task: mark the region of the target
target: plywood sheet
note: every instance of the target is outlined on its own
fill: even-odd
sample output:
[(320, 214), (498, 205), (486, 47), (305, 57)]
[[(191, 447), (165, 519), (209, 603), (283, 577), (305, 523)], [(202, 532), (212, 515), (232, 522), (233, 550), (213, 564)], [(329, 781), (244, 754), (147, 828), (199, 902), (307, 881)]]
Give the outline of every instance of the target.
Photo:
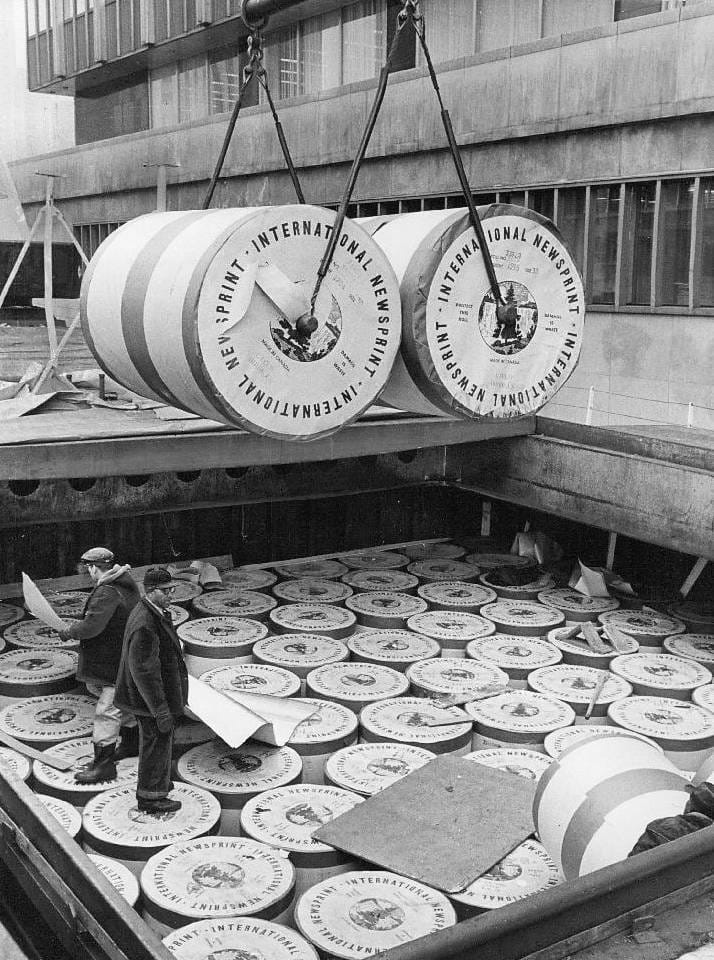
[(524, 778), (458, 757), (439, 757), (315, 831), (312, 836), (321, 841), (394, 872), (412, 878), (448, 893), (460, 892), (533, 833), (532, 808), (536, 785)]

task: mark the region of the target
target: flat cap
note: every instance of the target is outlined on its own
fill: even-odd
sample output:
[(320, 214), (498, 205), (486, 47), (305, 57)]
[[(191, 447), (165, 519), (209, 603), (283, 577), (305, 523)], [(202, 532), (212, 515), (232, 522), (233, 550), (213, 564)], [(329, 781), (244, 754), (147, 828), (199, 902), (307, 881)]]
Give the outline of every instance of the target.
[(90, 563), (94, 563), (101, 562), (110, 563), (114, 561), (114, 555), (112, 551), (105, 547), (95, 547), (88, 550), (81, 556), (81, 560)]
[(151, 567), (146, 572), (144, 576), (143, 583), (146, 592), (165, 585), (171, 582), (172, 578), (168, 571), (162, 567)]

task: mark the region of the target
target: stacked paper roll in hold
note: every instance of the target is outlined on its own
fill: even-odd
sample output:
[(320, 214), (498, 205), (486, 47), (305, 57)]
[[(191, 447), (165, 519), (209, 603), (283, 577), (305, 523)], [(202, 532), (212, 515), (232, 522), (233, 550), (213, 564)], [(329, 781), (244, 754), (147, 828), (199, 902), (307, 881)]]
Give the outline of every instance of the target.
[(187, 621), (190, 615), (188, 610), (176, 604), (170, 604), (166, 610), (171, 618), (171, 622), (175, 628)]
[(481, 574), (478, 579), (480, 584), (495, 591), (498, 597), (515, 600), (535, 600), (541, 592), (553, 586), (553, 578), (547, 574), (538, 575), (538, 571), (534, 569), (532, 575), (533, 579), (523, 584), (510, 584), (501, 582), (503, 578), (497, 570)]
[(61, 770), (36, 758), (33, 764), (33, 773), (36, 791), (66, 801), (81, 810), (90, 799), (105, 790), (120, 786), (136, 785), (138, 762), (137, 757), (128, 757), (116, 762), (116, 776), (109, 780), (105, 780), (94, 783), (80, 783), (75, 780), (75, 775), (79, 770), (92, 764), (94, 751), (92, 740), (87, 737), (67, 740), (45, 751), (50, 758), (71, 762), (71, 767), (67, 770)]
[(494, 633), (489, 636), (469, 642), (466, 649), (466, 657), (492, 664), (507, 673), (510, 687), (517, 689), (526, 689), (528, 675), (535, 669), (560, 663), (563, 654), (550, 643), (537, 637), (526, 637), (500, 633)]
[(419, 597), (390, 591), (365, 591), (350, 598), (345, 601), (345, 606), (355, 614), (358, 624), (365, 627), (390, 630), (403, 629), (410, 617), (427, 611), (427, 603)]
[(417, 593), (423, 599), (427, 601), (432, 610), (456, 610), (477, 614), (485, 604), (495, 601), (497, 597), (495, 591), (477, 584), (461, 580), (451, 581), (437, 581), (426, 583), (418, 588)]
[(553, 697), (525, 690), (516, 690), (502, 693), (488, 699), (465, 704), (465, 711), (476, 720), (472, 749), (496, 747), (511, 747), (515, 745), (524, 745), (537, 752), (545, 753), (544, 738), (551, 731), (574, 724), (575, 713), (571, 706)]
[(468, 552), (465, 548), (454, 543), (436, 542), (429, 542), (425, 541), (420, 543), (411, 543), (403, 548), (402, 552), (412, 560), (431, 559), (458, 559), (464, 556)]
[(207, 837), (174, 844), (150, 857), (141, 873), (142, 913), (150, 927), (162, 937), (194, 921), (243, 916), (282, 923), (289, 922), (295, 883), (295, 870), (287, 857), (271, 847), (248, 838), (228, 837)]
[(424, 582), (435, 582), (459, 580), (468, 581), (475, 580), (478, 575), (478, 571), (473, 565), (457, 560), (452, 560), (445, 558), (436, 558), (413, 561), (407, 567), (408, 572), (416, 576)]
[(306, 679), (306, 690), (309, 696), (336, 702), (358, 713), (367, 705), (405, 694), (409, 688), (409, 682), (402, 673), (385, 666), (369, 663), (334, 663), (316, 669), (310, 672)]
[(535, 601), (500, 599), (492, 603), (486, 604), (481, 610), (481, 615), (494, 623), (497, 630), (510, 634), (520, 636), (545, 636), (550, 631), (563, 624), (565, 619), (564, 614), (552, 607), (548, 607)]
[(383, 550), (352, 551), (340, 556), (340, 560), (348, 567), (353, 570), (366, 570), (371, 571), (400, 569), (407, 566), (410, 560), (405, 554)]
[(469, 698), (475, 697), (482, 691), (507, 687), (509, 678), (505, 672), (494, 666), (474, 660), (454, 663), (452, 659), (423, 660), (409, 667), (406, 672), (414, 696), (446, 701), (463, 702)]
[(686, 629), (694, 633), (714, 633), (714, 601), (700, 601), (684, 600), (673, 604), (668, 608), (668, 612), (677, 619), (685, 623)]
[(58, 615), (63, 619), (77, 619), (82, 617), (84, 612), (85, 606), (89, 596), (87, 592), (76, 590), (78, 591), (50, 592), (46, 594), (46, 598)]
[(608, 709), (608, 715), (611, 723), (653, 739), (664, 750), (665, 754), (680, 770), (695, 771), (701, 762), (714, 747), (714, 714), (697, 704), (659, 696), (633, 696), (613, 703)]
[(463, 418), (510, 418), (534, 413), (554, 396), (576, 367), (582, 338), (585, 309), (583, 289), (578, 271), (560, 234), (550, 221), (523, 207), (492, 204), (479, 210), (497, 276), (502, 304), (498, 306), (491, 290), (483, 258), (466, 210), (445, 210), (372, 218), (364, 224), (391, 259), (400, 283), (403, 307), (403, 335), (401, 351), (381, 400), (392, 407), (433, 415), (446, 414)]
[(611, 661), (610, 668), (613, 673), (623, 678), (631, 684), (635, 694), (646, 696), (660, 696), (689, 701), (694, 690), (712, 681), (712, 674), (708, 669), (695, 661), (672, 655), (643, 652), (629, 655), (619, 656)]
[(696, 661), (711, 671), (714, 670), (714, 634), (704, 634), (684, 633), (664, 639), (664, 648), (666, 652), (677, 656)]
[(549, 757), (557, 758), (571, 746), (586, 739), (594, 737), (630, 737), (644, 741), (663, 753), (662, 748), (653, 740), (644, 736), (622, 728), (613, 726), (590, 726), (581, 725), (559, 729), (552, 732), (545, 737), (544, 746)]
[(354, 871), (343, 876), (322, 881), (300, 898), (295, 909), (296, 925), (305, 938), (319, 950), (322, 956), (347, 960), (357, 960), (452, 926), (456, 921), (455, 913), (447, 898), (438, 891), (410, 879), (384, 871)]
[(111, 858), (95, 854), (88, 854), (88, 857), (99, 871), (113, 886), (132, 908), (136, 908), (140, 893), (138, 880), (125, 866)]
[[(607, 669), (614, 658), (621, 654), (637, 653), (639, 648), (637, 641), (628, 636), (623, 634), (618, 644), (619, 650), (605, 643), (605, 648), (597, 650), (590, 646), (584, 634), (580, 632), (573, 636), (569, 636), (569, 627), (552, 630), (548, 634), (548, 640), (558, 648), (562, 653), (563, 662), (568, 665), (591, 667), (598, 669)], [(602, 639), (602, 627), (598, 628), (593, 627)]]
[(232, 666), (227, 666), (208, 671), (202, 675), (201, 681), (229, 696), (232, 694), (251, 693), (280, 697), (289, 697), (298, 696), (300, 692), (300, 679), (292, 672), (270, 665), (258, 663), (245, 663)]
[(273, 594), (280, 603), (306, 603), (310, 604), (319, 603), (338, 604), (343, 602), (354, 593), (348, 584), (324, 578), (297, 578), (276, 584), (272, 589)]
[(412, 664), (424, 660), (439, 657), (441, 653), (441, 646), (439, 642), (426, 636), (406, 630), (377, 630), (355, 634), (347, 640), (347, 645), (351, 653), (353, 662), (362, 662), (378, 664), (403, 672)]
[[(424, 748), (436, 754), (448, 754), (463, 755), (471, 750), (472, 722), (465, 720), (465, 714), (459, 709), (438, 707), (427, 699), (401, 696), (366, 706), (360, 714), (360, 738), (363, 743), (393, 742)], [(449, 722), (450, 715), (454, 717), (453, 722)]]
[(269, 570), (259, 569), (246, 569), (240, 567), (221, 572), (221, 576), (223, 584), (237, 587), (242, 590), (259, 591), (269, 590), (277, 581), (277, 576)]
[(88, 345), (105, 373), (139, 395), (191, 411), (198, 415), (280, 439), (305, 440), (328, 435), (353, 420), (376, 399), (387, 381), (400, 341), (400, 299), (397, 281), (386, 257), (360, 226), (346, 220), (330, 271), (320, 290), (313, 316), (309, 307), (318, 267), (337, 214), (311, 205), (292, 206), (153, 213), (134, 219), (113, 233), (98, 249), (83, 278), (81, 296), (82, 327)]
[(25, 612), (21, 607), (12, 603), (0, 602), (0, 631), (23, 619)]
[(56, 819), (73, 840), (79, 842), (82, 825), (82, 817), (79, 811), (70, 803), (57, 798), (41, 794), (38, 794), (38, 798), (51, 815)]
[(698, 705), (714, 713), (714, 682), (697, 688), (692, 692), (692, 700)]
[(203, 592), (202, 587), (196, 583), (181, 579), (173, 579), (169, 585), (173, 591), (171, 595), (172, 604), (184, 607), (190, 606), (194, 600), (200, 596)]
[(0, 707), (15, 704), (28, 698), (64, 693), (77, 690), (76, 674), (78, 658), (74, 651), (47, 649), (35, 650), (21, 648), (0, 654)]
[(474, 640), (494, 633), (495, 628), (492, 622), (479, 615), (456, 610), (448, 611), (431, 611), (411, 616), (407, 622), (408, 628), (438, 641), (442, 649), (442, 657), (459, 658), (464, 657), (468, 643)]
[(25, 782), (29, 780), (32, 770), (31, 763), (27, 757), (17, 751), (7, 747), (0, 747), (0, 772), (4, 775), (10, 778), (16, 778)]
[(465, 562), (477, 567), (479, 571), (492, 570), (504, 567), (516, 567), (521, 568), (531, 566), (533, 561), (530, 558), (509, 553), (496, 553), (479, 552), (468, 554), (464, 559)]
[[(226, 954), (226, 960), (245, 958), (269, 958), (273, 960), (318, 960), (318, 953), (300, 934), (280, 924), (249, 918), (231, 918), (227, 919), (201, 921), (188, 925), (165, 937), (162, 942), (177, 960), (208, 960), (212, 955), (218, 960), (222, 960), (220, 954)], [(216, 957), (217, 944), (219, 949)]]
[(387, 569), (383, 570), (352, 570), (341, 578), (343, 583), (350, 586), (354, 592), (359, 593), (367, 591), (383, 591), (403, 593), (413, 593), (419, 582), (418, 577), (400, 570)]
[(556, 885), (562, 881), (560, 871), (541, 843), (534, 840), (526, 840), (502, 860), (479, 877), (461, 893), (449, 896), (457, 911), (457, 917), (461, 920), (508, 905)]
[[(624, 697), (630, 696), (633, 690), (632, 685), (620, 676), (614, 676), (607, 671), (586, 667), (562, 664), (557, 666), (539, 668), (528, 675), (528, 685), (530, 689), (556, 698), (570, 705), (576, 714), (576, 723), (601, 724), (607, 723), (607, 709), (610, 704)], [(594, 703), (592, 698), (597, 690), (598, 692)], [(585, 717), (589, 711), (591, 717)]]
[(208, 671), (233, 664), (251, 662), (253, 648), (256, 642), (267, 636), (268, 628), (258, 621), (239, 617), (216, 616), (212, 617), (202, 617), (178, 626), (177, 632), (183, 644), (185, 661), (189, 673), (193, 676), (199, 678)]
[(537, 599), (543, 604), (554, 607), (559, 610), (565, 615), (566, 623), (572, 623), (596, 620), (600, 614), (618, 609), (620, 605), (618, 600), (608, 597), (591, 597), (569, 588), (552, 588), (538, 592)]
[(542, 843), (568, 880), (625, 859), (652, 820), (681, 814), (688, 799), (687, 781), (669, 759), (651, 745), (633, 738), (615, 738), (597, 737), (569, 747), (548, 769), (539, 782), (534, 803), (534, 821)]
[(268, 616), (269, 612), (277, 606), (277, 600), (264, 593), (255, 591), (243, 590), (238, 587), (227, 589), (217, 590), (203, 594), (192, 601), (192, 607), (197, 616), (216, 617), (227, 617), (246, 618), (256, 620), (263, 620)]
[(140, 811), (137, 806), (135, 786), (105, 790), (87, 803), (82, 816), (84, 851), (109, 856), (119, 861), (138, 877), (146, 861), (162, 849), (173, 844), (213, 834), (217, 831), (221, 814), (219, 803), (210, 792), (179, 782), (168, 796), (181, 802), (181, 808), (177, 811), (157, 815)]
[(309, 559), (289, 561), (275, 565), (274, 569), (279, 576), (288, 579), (292, 578), (299, 579), (309, 578), (326, 579), (335, 579), (344, 575), (349, 570), (345, 564), (333, 559)]
[(296, 727), (287, 743), (301, 756), (303, 767), (303, 783), (324, 784), (324, 766), (327, 759), (336, 751), (355, 743), (357, 739), (358, 721), (355, 712), (337, 703), (311, 698), (303, 698), (300, 702), (314, 707), (314, 712)]
[(356, 617), (351, 611), (331, 604), (295, 604), (280, 605), (270, 613), (270, 620), (273, 630), (278, 633), (317, 633), (337, 639), (343, 639), (353, 633), (356, 625)]
[(598, 616), (599, 622), (605, 625), (612, 624), (622, 632), (636, 640), (641, 646), (649, 648), (654, 647), (661, 648), (664, 641), (667, 637), (686, 632), (686, 628), (683, 622), (671, 617), (666, 616), (655, 611), (621, 609), (603, 613)]
[(365, 797), (371, 796), (434, 759), (434, 753), (425, 749), (404, 744), (383, 742), (357, 744), (341, 749), (328, 758), (325, 765), (325, 780), (329, 784), (353, 791)]
[[(15, 623), (5, 629), (3, 637), (8, 647), (15, 649), (37, 649), (78, 650), (79, 642), (69, 638), (65, 640), (61, 639), (59, 633), (39, 620), (32, 618)], [(70, 625), (78, 621), (69, 620), (65, 621)]]
[(247, 802), (241, 814), (241, 826), (243, 834), (268, 845), (287, 851), (296, 870), (296, 892), (297, 896), (324, 878), (331, 877), (349, 870), (354, 865), (348, 855), (313, 838), (312, 833), (320, 827), (364, 800), (358, 794), (328, 785), (298, 784), (268, 791)]
[(221, 804), (221, 823), (220, 832), (225, 836), (238, 836), (240, 832), (240, 812), (248, 800), (266, 790), (295, 783), (300, 780), (302, 772), (302, 762), (296, 751), (288, 746), (276, 747), (250, 740), (236, 748), (229, 747), (224, 741), (217, 739), (195, 747), (183, 754), (177, 762), (177, 774), (182, 781), (211, 792)]
[(532, 781), (537, 782), (550, 765), (553, 758), (526, 748), (495, 748), (478, 750), (465, 755), (466, 759), (510, 773)]
[(305, 679), (310, 671), (326, 664), (341, 662), (349, 659), (349, 650), (343, 641), (317, 634), (282, 634), (265, 638), (257, 643), (252, 651), (255, 662), (273, 665), (289, 671), (299, 677), (301, 682), (301, 695), (305, 692)]
[(96, 699), (87, 696), (71, 694), (55, 694), (18, 701), (0, 710), (0, 730), (28, 745), (42, 749), (56, 745), (66, 740), (89, 736), (92, 732)]

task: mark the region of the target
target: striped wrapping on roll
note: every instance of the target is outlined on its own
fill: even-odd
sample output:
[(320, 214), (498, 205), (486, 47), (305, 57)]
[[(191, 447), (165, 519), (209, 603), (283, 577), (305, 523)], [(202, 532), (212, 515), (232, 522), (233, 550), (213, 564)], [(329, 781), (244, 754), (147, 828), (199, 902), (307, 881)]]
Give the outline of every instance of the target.
[(534, 822), (541, 840), (549, 854), (561, 868), (568, 880), (625, 859), (651, 820), (681, 813), (688, 797), (685, 788), (688, 782), (668, 759), (653, 746), (633, 738), (600, 738), (586, 740), (567, 748), (540, 778), (534, 801)]

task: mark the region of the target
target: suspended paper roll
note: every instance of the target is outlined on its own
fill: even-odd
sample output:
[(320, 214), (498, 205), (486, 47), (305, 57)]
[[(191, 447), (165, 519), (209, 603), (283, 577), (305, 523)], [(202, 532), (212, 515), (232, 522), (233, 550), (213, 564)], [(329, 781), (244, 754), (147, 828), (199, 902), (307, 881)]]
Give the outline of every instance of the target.
[(25, 615), (25, 611), (18, 605), (4, 602), (0, 602), (0, 630), (18, 621), (22, 620)]
[(583, 289), (579, 274), (560, 234), (549, 220), (523, 207), (496, 204), (478, 208), (506, 308), (499, 320), (481, 252), (465, 209), (424, 212), (389, 218), (372, 218), (364, 225), (389, 257), (399, 279), (402, 298), (403, 330), (402, 349), (381, 400), (394, 407), (423, 413), (468, 418), (510, 418), (534, 413), (554, 396), (575, 369), (580, 350), (585, 310)]
[(534, 822), (542, 843), (569, 880), (625, 859), (649, 823), (654, 819), (681, 814), (689, 796), (685, 789), (688, 782), (666, 756), (646, 742), (627, 737), (600, 737), (579, 742), (564, 751), (539, 780), (534, 803)]
[(100, 365), (111, 377), (142, 396), (174, 405), (208, 418), (281, 439), (306, 440), (330, 434), (354, 419), (377, 398), (388, 378), (400, 341), (400, 299), (397, 281), (385, 255), (360, 226), (346, 221), (331, 268), (318, 295), (315, 317), (310, 316), (310, 300), (318, 268), (337, 214), (315, 206), (292, 206), (153, 213), (132, 220), (110, 236), (97, 251), (83, 279), (81, 295), (82, 326), (87, 342)]

